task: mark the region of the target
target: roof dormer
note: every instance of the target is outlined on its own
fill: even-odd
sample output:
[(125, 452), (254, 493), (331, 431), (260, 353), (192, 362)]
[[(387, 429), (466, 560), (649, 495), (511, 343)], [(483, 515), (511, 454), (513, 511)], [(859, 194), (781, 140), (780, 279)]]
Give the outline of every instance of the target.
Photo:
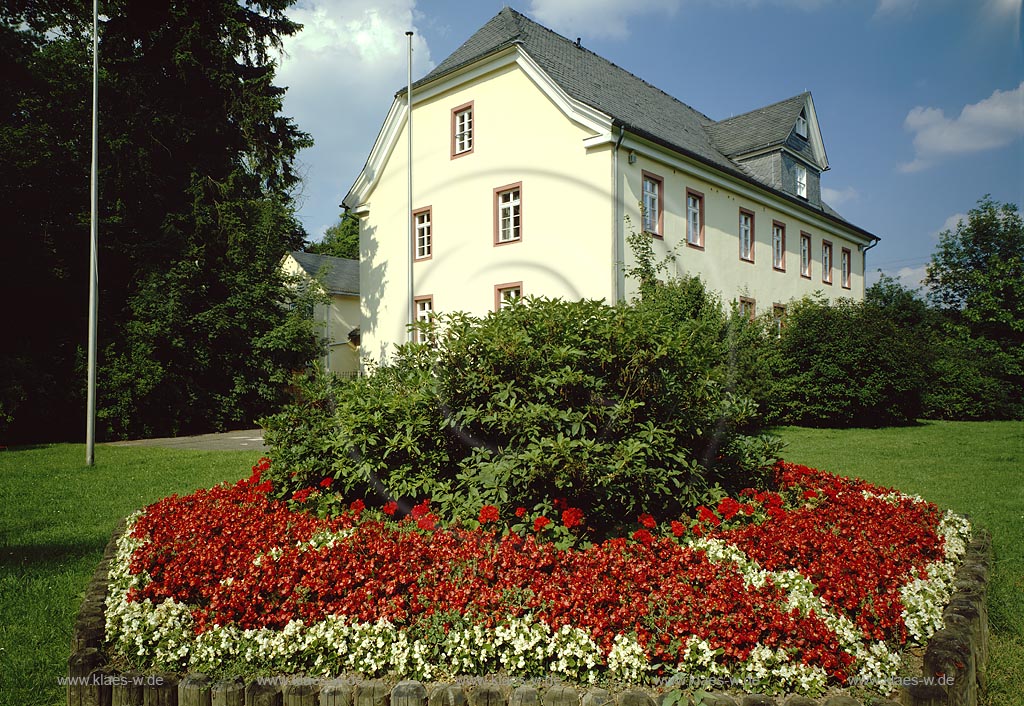
[(799, 138), (808, 139), (808, 123), (806, 115), (806, 109), (802, 109), (798, 116), (794, 127), (794, 131)]
[(708, 127), (711, 137), (722, 152), (734, 161), (741, 162), (768, 153), (786, 150), (797, 156), (819, 172), (826, 171), (829, 167), (815, 112), (812, 97), (808, 91), (797, 96), (713, 124)]

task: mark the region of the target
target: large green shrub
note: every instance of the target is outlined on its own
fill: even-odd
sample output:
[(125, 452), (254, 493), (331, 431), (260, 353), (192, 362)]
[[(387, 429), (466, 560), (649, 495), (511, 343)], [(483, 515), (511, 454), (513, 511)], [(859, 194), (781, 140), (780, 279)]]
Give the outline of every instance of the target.
[(929, 419), (962, 420), (983, 420), (1020, 418), (1024, 413), (1019, 402), (1021, 392), (1007, 382), (1007, 372), (1013, 368), (1013, 355), (1003, 350), (998, 343), (986, 338), (972, 337), (967, 327), (947, 322), (939, 322), (934, 340), (934, 356), (928, 381), (923, 397), (923, 416)]
[[(645, 513), (668, 518), (731, 489), (761, 482), (778, 449), (774, 438), (757, 436), (754, 404), (727, 389), (720, 320), (711, 316), (669, 323), (653, 306), (533, 299), (480, 318), (454, 313), (421, 333), (433, 345), (405, 344), (392, 361), (355, 383), (319, 388), (319, 394), (264, 421), (275, 460), (274, 485), (283, 495), (313, 485), (323, 477), (334, 478), (333, 488), (377, 504), (392, 499), (430, 498), (452, 517), (471, 517), (485, 503), (507, 508), (544, 506), (551, 498), (567, 496), (586, 513), (590, 525), (600, 531)], [(296, 433), (313, 398), (316, 412), (304, 431)], [(307, 432), (325, 437), (313, 444), (302, 438)]]
[(922, 410), (922, 394), (927, 367), (927, 346), (896, 313), (900, 310), (869, 299), (862, 303), (846, 299), (830, 303), (821, 298), (806, 298), (791, 305), (778, 342), (777, 371), (782, 421), (812, 426), (882, 426), (914, 423)]

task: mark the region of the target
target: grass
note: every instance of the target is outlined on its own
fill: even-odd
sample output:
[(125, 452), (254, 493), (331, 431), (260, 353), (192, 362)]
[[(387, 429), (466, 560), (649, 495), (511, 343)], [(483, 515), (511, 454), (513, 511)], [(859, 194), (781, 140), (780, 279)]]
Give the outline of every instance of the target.
[[(66, 672), (71, 627), (82, 596), (113, 528), (120, 518), (162, 497), (246, 476), (260, 453), (244, 451), (214, 452), (99, 446), (95, 468), (85, 468), (82, 445), (48, 445), (0, 451), (0, 706), (56, 706), (66, 698), (56, 678)], [(1022, 704), (1021, 687), (1024, 682), (1024, 482), (1024, 423), (927, 423), (913, 428), (873, 430), (820, 430), (785, 428), (778, 431), (787, 443), (786, 459), (898, 488), (969, 515), (993, 533), (995, 558), (990, 602), (991, 640), (989, 704)]]
[(85, 467), (85, 446), (63, 444), (19, 448), (0, 452), (0, 703), (4, 706), (52, 706), (65, 703), (64, 687), (59, 686), (56, 678), (65, 674), (72, 624), (87, 585), (118, 519), (162, 497), (246, 476), (261, 453), (249, 451), (194, 451), (104, 446), (96, 447), (96, 466)]
[(989, 602), (990, 637), (989, 688), (985, 704), (1024, 704), (1024, 422), (930, 422), (914, 427), (898, 429), (817, 430), (801, 428), (785, 428), (776, 430), (788, 444), (783, 456), (790, 461), (856, 477), (921, 496), (942, 506), (970, 516), (976, 523), (988, 529), (993, 537), (993, 561)]

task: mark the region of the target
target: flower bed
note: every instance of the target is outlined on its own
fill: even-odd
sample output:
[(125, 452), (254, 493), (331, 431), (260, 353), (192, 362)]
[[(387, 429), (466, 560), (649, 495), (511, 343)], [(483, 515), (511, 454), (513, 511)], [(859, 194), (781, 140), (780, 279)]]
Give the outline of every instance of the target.
[(264, 461), (246, 481), (162, 500), (133, 518), (112, 565), (107, 634), (117, 653), (134, 667), (225, 673), (244, 665), (264, 673), (395, 675), (423, 680), (502, 672), (514, 677), (560, 676), (578, 681), (671, 679), (677, 673), (693, 677), (757, 680), (762, 691), (812, 693), (851, 682), (883, 684), (900, 669), (900, 649), (909, 642), (922, 643), (940, 626), (954, 571), (970, 531), (967, 522), (920, 499), (789, 463), (778, 466), (778, 492), (749, 491), (667, 524), (643, 514), (633, 535), (573, 549), (556, 540), (585, 520), (562, 500), (559, 520), (486, 506), (471, 527), (442, 527), (425, 500), (397, 521), (393, 502), (373, 511), (358, 501), (336, 519), (320, 519), (270, 497)]

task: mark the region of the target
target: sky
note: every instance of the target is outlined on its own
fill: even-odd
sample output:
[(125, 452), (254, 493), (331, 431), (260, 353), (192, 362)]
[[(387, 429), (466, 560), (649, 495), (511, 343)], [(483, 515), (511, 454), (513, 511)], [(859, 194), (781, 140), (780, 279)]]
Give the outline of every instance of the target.
[[(1024, 57), (1021, 40), (1021, 0), (608, 0), (520, 0), (513, 8), (635, 74), (716, 121), (811, 90), (831, 169), (822, 175), (823, 198), (845, 218), (883, 239), (868, 255), (868, 284), (877, 280), (879, 270), (917, 288), (942, 231), (953, 227), (987, 193), (997, 201), (1024, 205)], [(297, 157), (305, 180), (297, 197), (298, 214), (313, 241), (339, 219), (341, 202), (363, 166), (395, 95), (407, 83), (407, 31), (413, 31), (413, 81), (424, 76), (505, 6), (502, 2), (461, 0), (298, 0), (288, 14), (304, 28), (285, 41), (277, 83), (288, 87), (283, 109), (316, 143)]]

